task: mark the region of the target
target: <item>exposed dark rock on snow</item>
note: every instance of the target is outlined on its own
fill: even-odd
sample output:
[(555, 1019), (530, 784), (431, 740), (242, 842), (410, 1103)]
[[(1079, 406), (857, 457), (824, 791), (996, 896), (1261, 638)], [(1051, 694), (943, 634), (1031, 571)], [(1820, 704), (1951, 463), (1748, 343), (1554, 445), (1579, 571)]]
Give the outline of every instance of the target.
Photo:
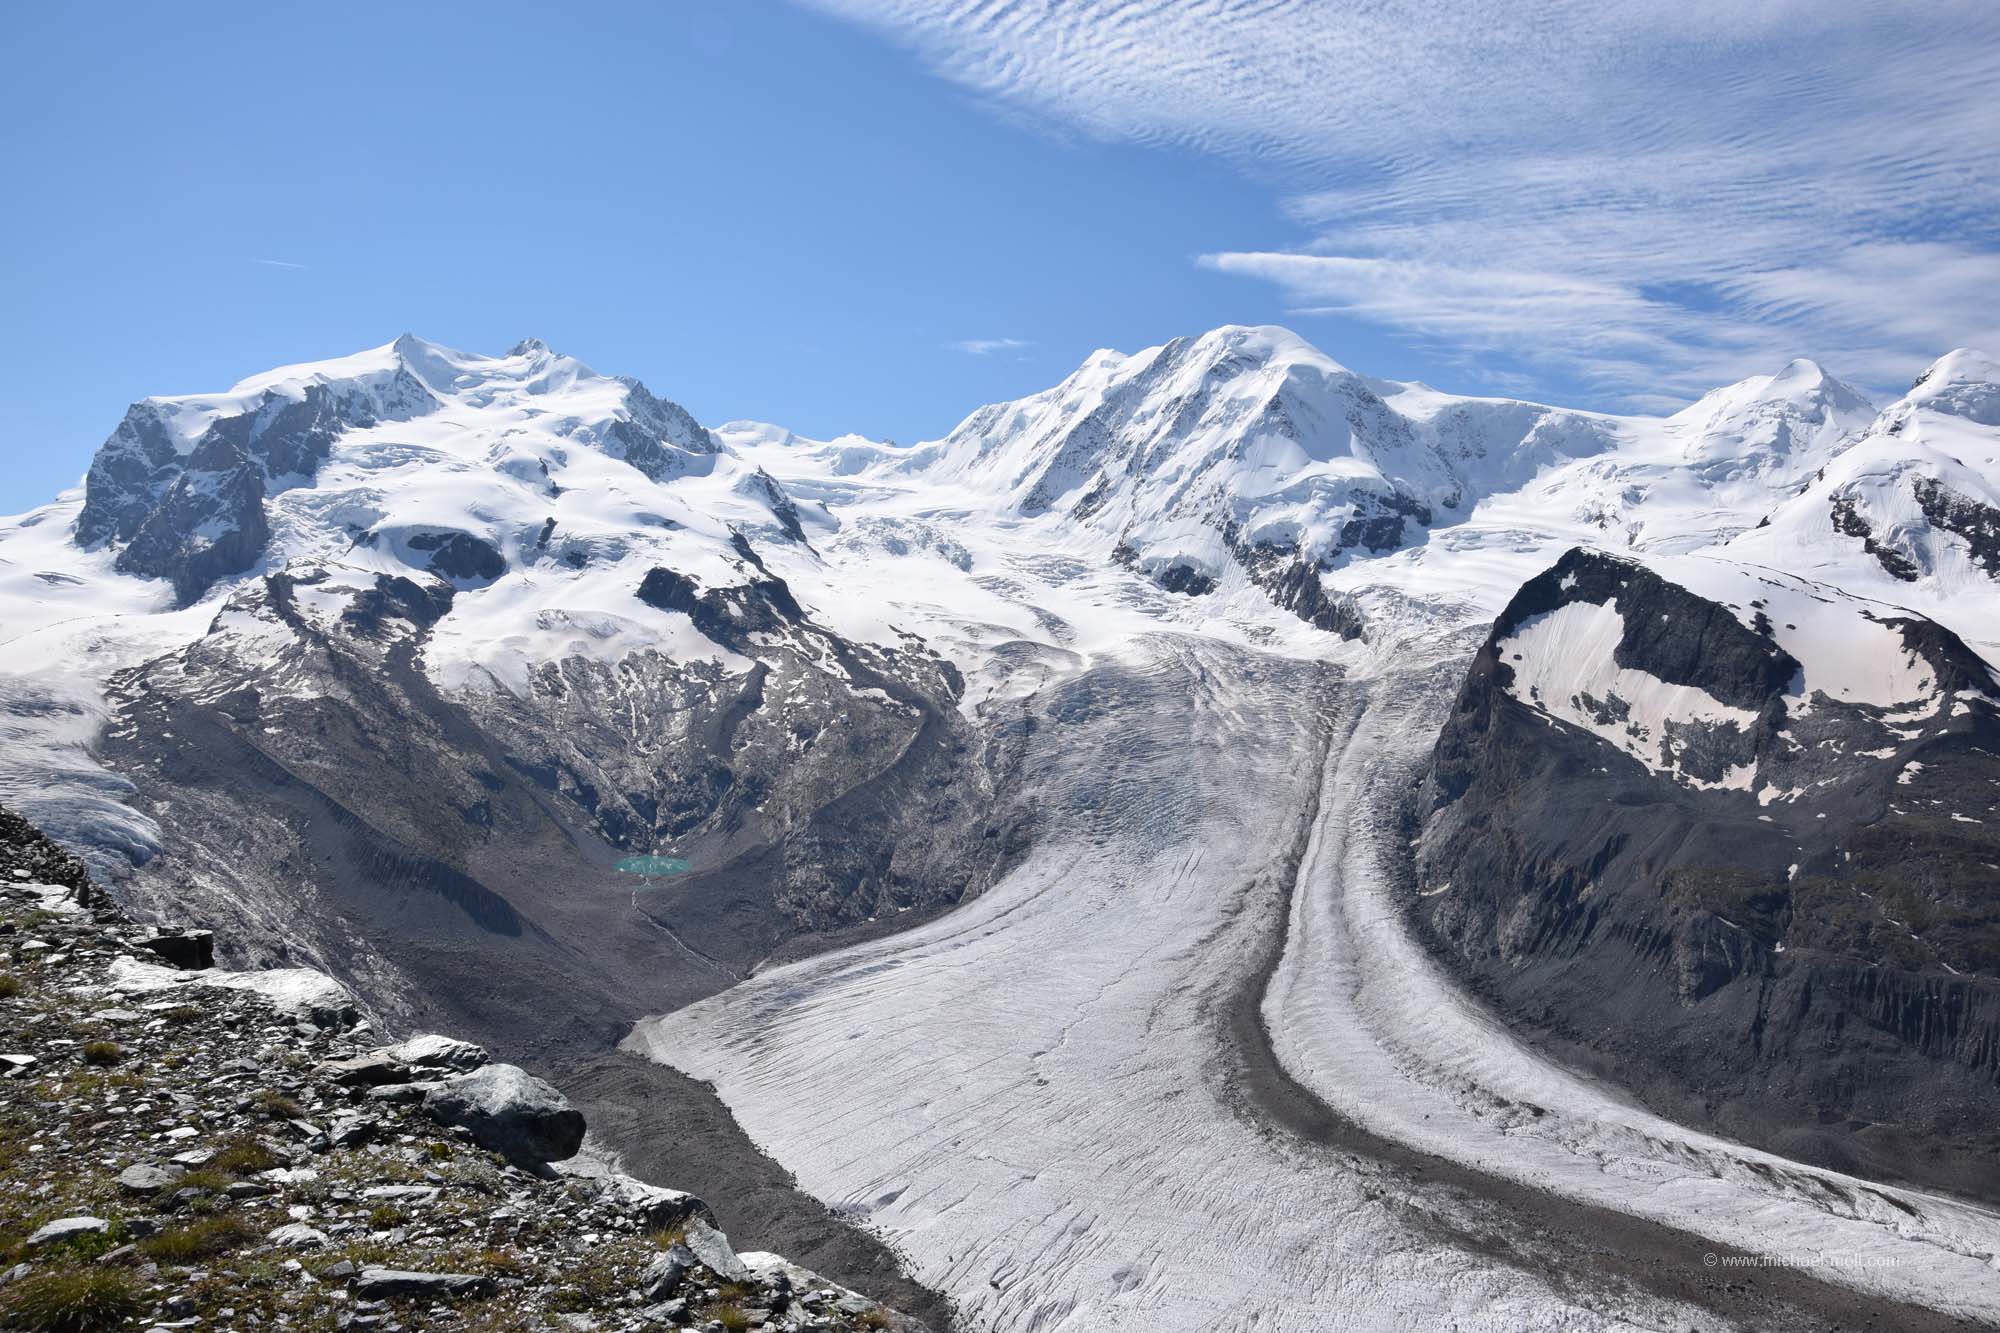
[(170, 579), (183, 606), (196, 600), (218, 579), (250, 569), (270, 538), (263, 500), (267, 492), (311, 480), (343, 429), (417, 416), (434, 408), (436, 399), (406, 368), (378, 384), (342, 386), (322, 383), (307, 385), (295, 399), (270, 390), (242, 405), (246, 410), (220, 413), (188, 444), (177, 432), (169, 407), (151, 399), (134, 405), (94, 459), (86, 480), (86, 503), (77, 520), (76, 536), (82, 544), (124, 543), (117, 566), (127, 572)]
[(1925, 516), (1934, 527), (1964, 539), (1975, 562), (1988, 573), (2000, 578), (2000, 510), (1955, 492), (1935, 478), (1919, 477), (1913, 481), (1913, 492)]
[[(1439, 738), (1421, 797), (1415, 916), (1441, 954), (1511, 1019), (1676, 1115), (1810, 1161), (2000, 1196), (1992, 1105), (2000, 1077), (2000, 847), (1993, 824), (2000, 735), (1985, 665), (1942, 626), (1916, 619), (1885, 622), (1935, 680), (1937, 704), (1911, 715), (1816, 697), (1809, 708), (1787, 690), (1799, 664), (1732, 613), (1628, 561), (1577, 550), (1523, 588), (1496, 623)], [(1616, 663), (1755, 714), (1751, 725), (1677, 731), (1652, 767), (1586, 731), (1553, 720), (1522, 692), (1499, 645), (1532, 619), (1579, 602), (1614, 605), (1625, 623)], [(1617, 726), (1625, 701), (1604, 699), (1598, 721)], [(1721, 782), (1755, 764), (1756, 791)]]
[(1366, 622), (1359, 609), (1348, 599), (1328, 596), (1316, 565), (1304, 558), (1296, 545), (1246, 541), (1234, 526), (1223, 529), (1225, 542), (1252, 580), (1265, 590), (1274, 604), (1319, 629), (1349, 640), (1366, 638)]
[(499, 578), (507, 569), (506, 560), (492, 543), (464, 532), (418, 533), (407, 540), (413, 550), (429, 553), (428, 567), (431, 572), (450, 580), (489, 582)]

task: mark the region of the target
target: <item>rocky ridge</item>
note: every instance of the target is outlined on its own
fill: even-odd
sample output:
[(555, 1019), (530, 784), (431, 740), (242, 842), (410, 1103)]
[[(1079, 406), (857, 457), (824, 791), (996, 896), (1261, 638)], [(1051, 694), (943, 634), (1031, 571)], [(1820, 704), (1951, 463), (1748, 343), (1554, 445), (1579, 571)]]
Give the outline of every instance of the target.
[(14, 815), (0, 809), (0, 1005), (7, 1034), (0, 1072), (0, 1329), (222, 1328), (361, 1329), (922, 1329), (922, 1325), (770, 1253), (737, 1253), (702, 1200), (575, 1159), (584, 1141), (583, 1118), (554, 1087), (469, 1043), (431, 1034), (384, 1046), (341, 986), (307, 968), (236, 974), (209, 969), (206, 933), (152, 931), (93, 893), (78, 864)]

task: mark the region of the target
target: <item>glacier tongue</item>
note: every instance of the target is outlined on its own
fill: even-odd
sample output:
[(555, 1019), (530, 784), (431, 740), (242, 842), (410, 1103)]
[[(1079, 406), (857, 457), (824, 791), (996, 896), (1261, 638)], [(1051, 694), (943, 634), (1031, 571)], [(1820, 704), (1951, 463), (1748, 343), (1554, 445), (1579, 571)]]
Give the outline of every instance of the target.
[[(1715, 1327), (1708, 1311), (1579, 1271), (1553, 1283), (1506, 1264), (1468, 1263), (1462, 1242), (1482, 1227), (1471, 1201), (1350, 1152), (1271, 1132), (1229, 1044), (1228, 1017), (1273, 930), (1289, 930), (1262, 1016), (1283, 1067), (1337, 1114), (1395, 1141), (1525, 1186), (1664, 1223), (1661, 1263), (1700, 1265), (1699, 1235), (1726, 1252), (1813, 1254), (1827, 1280), (1985, 1320), (2000, 1316), (2000, 1219), (1981, 1209), (1806, 1168), (1670, 1124), (1537, 1056), (1447, 982), (1408, 936), (1389, 894), (1394, 802), (1424, 756), (1459, 674), (1456, 654), (1371, 679), (1188, 639), (1160, 638), (1084, 672), (1041, 698), (1018, 790), (1046, 822), (1029, 857), (981, 899), (911, 933), (777, 969), (635, 1030), (626, 1045), (714, 1083), (741, 1123), (809, 1189), (892, 1239), (921, 1280), (960, 1302), (976, 1326), (998, 1330)], [(1563, 1269), (1562, 1241), (1541, 1237), (1539, 1261)]]
[(1597, 1291), (1586, 1297), (1504, 1265), (1475, 1263), (1406, 1209), (1408, 1185), (1358, 1157), (1269, 1132), (1251, 1107), (1221, 1041), (1229, 1010), (1279, 926), (1330, 740), (1351, 735), (1367, 703), (1328, 669), (1185, 638), (1160, 637), (1057, 686), (1040, 701), (1018, 788), (1046, 822), (1029, 857), (977, 902), (899, 937), (781, 968), (637, 1029), (627, 1044), (715, 1083), (741, 1123), (813, 1192), (881, 1230), (910, 1259), (916, 1276), (960, 1302), (973, 1326), (998, 1330), (1464, 1328), (1704, 1326), (1700, 1310)]

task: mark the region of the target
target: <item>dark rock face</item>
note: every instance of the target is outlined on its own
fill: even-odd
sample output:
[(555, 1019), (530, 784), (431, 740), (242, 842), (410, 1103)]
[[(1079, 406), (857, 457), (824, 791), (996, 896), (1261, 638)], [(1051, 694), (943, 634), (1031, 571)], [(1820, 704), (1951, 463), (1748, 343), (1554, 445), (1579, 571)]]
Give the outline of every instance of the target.
[(184, 970), (200, 970), (214, 966), (214, 938), (212, 932), (204, 930), (184, 930), (157, 933), (138, 942), (140, 946), (157, 955), (173, 967)]
[(768, 473), (760, 468), (753, 475), (754, 482), (758, 486), (785, 536), (792, 541), (805, 544), (806, 538), (795, 503)]
[(1331, 554), (1358, 549), (1377, 554), (1403, 546), (1407, 538), (1406, 519), (1426, 528), (1432, 521), (1431, 509), (1417, 501), (1396, 491), (1377, 496), (1367, 494), (1356, 498), (1356, 513), (1343, 523), (1340, 530), (1339, 549)]
[(692, 578), (657, 566), (646, 574), (637, 593), (640, 600), (659, 609), (686, 613), (705, 636), (734, 651), (743, 651), (750, 635), (771, 633), (802, 622), (805, 614), (782, 579), (767, 575), (744, 583), (699, 591)]
[(1914, 483), (1913, 492), (1924, 515), (1934, 527), (1956, 534), (1967, 542), (1975, 562), (1989, 574), (2000, 577), (2000, 511), (1957, 493), (1932, 478), (1920, 477)]
[[(2000, 1198), (2000, 927), (1999, 859), (2000, 716), (1971, 692), (1992, 692), (1987, 668), (1952, 634), (1927, 620), (1888, 621), (1929, 666), (1946, 701), (1921, 722), (1819, 697), (1797, 717), (1785, 711), (1792, 659), (1733, 615), (1631, 563), (1575, 551), (1516, 595), (1476, 658), (1436, 747), (1411, 817), (1422, 829), (1412, 866), (1414, 923), (1438, 956), (1515, 1025), (1671, 1114), (1804, 1159)], [(1758, 715), (1722, 761), (1758, 763), (1758, 782), (1810, 794), (1763, 804), (1747, 791), (1696, 788), (1548, 715), (1512, 693), (1513, 672), (1495, 649), (1521, 623), (1571, 601), (1615, 601), (1628, 629), (1616, 652), (1618, 664), (1701, 689)], [(1696, 778), (1716, 771), (1682, 751), (1677, 772)]]
[(435, 408), (435, 399), (404, 369), (375, 386), (311, 384), (295, 399), (268, 390), (249, 411), (217, 418), (185, 450), (170, 427), (165, 409), (155, 401), (135, 404), (95, 457), (86, 479), (86, 501), (76, 525), (79, 544), (125, 543), (116, 565), (123, 572), (172, 580), (179, 604), (192, 604), (218, 580), (252, 569), (270, 539), (263, 501), (267, 494), (309, 481), (328, 456), (335, 438), (346, 429), (418, 416)]
[(1921, 572), (1909, 557), (1890, 546), (1878, 542), (1874, 531), (1849, 498), (1835, 496), (1830, 507), (1831, 522), (1836, 531), (1861, 540), (1865, 551), (1875, 559), (1887, 573), (1901, 581), (1914, 582), (1919, 578)]
[[(229, 623), (262, 622), (270, 632), (250, 662), (221, 634), (120, 675), (111, 686), (121, 722), (107, 730), (102, 760), (140, 787), (135, 799), (160, 812), (164, 854), (131, 870), (120, 891), (142, 910), (191, 912), (214, 928), (233, 965), (309, 962), (350, 982), (399, 1027), (460, 1032), (526, 1061), (621, 1039), (631, 1021), (711, 993), (798, 935), (849, 929), (947, 905), (983, 888), (1005, 847), (981, 835), (992, 786), (982, 745), (956, 705), (963, 684), (945, 661), (915, 645), (891, 649), (847, 642), (816, 624), (783, 584), (746, 563), (745, 583), (708, 589), (665, 569), (647, 582), (653, 604), (679, 608), (752, 662), (746, 671), (640, 652), (613, 664), (578, 658), (535, 665), (517, 687), (445, 695), (423, 674), (418, 657), (453, 590), (443, 582), (381, 575), (337, 601), (324, 576), (277, 574), (245, 583), (228, 601)], [(690, 860), (692, 872), (645, 885), (611, 868), (622, 856), (660, 851)]]
[(1289, 611), (1316, 628), (1348, 640), (1365, 638), (1365, 621), (1358, 608), (1348, 600), (1328, 597), (1317, 566), (1304, 558), (1296, 546), (1246, 541), (1233, 526), (1224, 529), (1224, 541), (1253, 581), (1266, 592), (1275, 606)]
[(628, 390), (626, 405), (629, 416), (619, 418), (606, 427), (604, 433), (612, 454), (622, 458), (654, 481), (665, 481), (697, 469), (703, 460), (720, 452), (715, 437), (678, 404), (656, 398), (636, 379), (621, 377)]
[(506, 573), (507, 565), (501, 553), (492, 543), (467, 533), (455, 532), (420, 533), (409, 538), (408, 545), (415, 550), (429, 552), (428, 569), (441, 577), (460, 582), (492, 582)]
[(1192, 596), (1203, 596), (1213, 591), (1216, 585), (1214, 579), (1202, 571), (1184, 563), (1176, 563), (1165, 570), (1156, 581), (1167, 591)]

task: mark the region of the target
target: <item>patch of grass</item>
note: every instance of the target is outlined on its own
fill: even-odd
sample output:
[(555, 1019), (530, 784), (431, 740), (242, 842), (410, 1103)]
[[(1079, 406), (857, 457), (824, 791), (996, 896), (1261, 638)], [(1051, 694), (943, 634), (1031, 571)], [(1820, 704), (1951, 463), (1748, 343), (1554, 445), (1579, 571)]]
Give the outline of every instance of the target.
[(25, 984), (17, 975), (10, 973), (0, 973), (0, 999), (15, 998), (22, 994), (25, 989)]
[(276, 1089), (266, 1088), (258, 1091), (252, 1099), (253, 1108), (272, 1119), (283, 1120), (294, 1120), (302, 1117), (303, 1112), (298, 1102)]
[(85, 1043), (81, 1049), (81, 1056), (86, 1064), (95, 1067), (107, 1067), (118, 1064), (124, 1056), (123, 1048), (115, 1042), (104, 1040), (93, 1040)]
[(139, 1242), (139, 1252), (147, 1259), (164, 1264), (187, 1264), (242, 1248), (259, 1238), (256, 1229), (244, 1219), (233, 1214), (226, 1213), (204, 1218), (160, 1233)]
[(887, 1329), (891, 1327), (891, 1321), (888, 1315), (880, 1309), (869, 1309), (859, 1316), (858, 1321), (862, 1327), (872, 1329)]
[(666, 1250), (686, 1240), (686, 1227), (680, 1223), (650, 1231), (648, 1238), (658, 1249)]
[(281, 1165), (281, 1158), (266, 1145), (253, 1137), (241, 1136), (227, 1141), (220, 1146), (207, 1164), (208, 1168), (233, 1175), (245, 1175), (272, 1169)]
[(511, 1251), (497, 1248), (480, 1251), (475, 1258), (475, 1263), (487, 1271), (500, 1276), (524, 1276), (528, 1271), (528, 1267), (520, 1257)]
[(207, 1193), (222, 1193), (235, 1179), (229, 1174), (209, 1164), (187, 1171), (175, 1179), (173, 1183), (163, 1188), (162, 1193), (169, 1196), (183, 1189), (193, 1189)]
[(426, 1150), (427, 1155), (434, 1160), (444, 1161), (452, 1158), (454, 1152), (451, 1144), (440, 1141), (432, 1141), (427, 1145)]
[(753, 1327), (752, 1319), (742, 1306), (733, 1302), (717, 1302), (703, 1308), (697, 1317), (717, 1324), (733, 1333)]
[(389, 1230), (400, 1224), (404, 1219), (402, 1212), (390, 1204), (379, 1204), (370, 1209), (367, 1222), (372, 1230)]
[(171, 1025), (180, 1026), (195, 1022), (203, 1016), (203, 1012), (199, 1007), (192, 1005), (177, 1005), (162, 1012), (161, 1016)]
[(31, 1274), (0, 1293), (0, 1309), (4, 1309), (7, 1324), (36, 1333), (95, 1333), (116, 1328), (143, 1313), (147, 1305), (133, 1277), (110, 1268), (66, 1268)]

